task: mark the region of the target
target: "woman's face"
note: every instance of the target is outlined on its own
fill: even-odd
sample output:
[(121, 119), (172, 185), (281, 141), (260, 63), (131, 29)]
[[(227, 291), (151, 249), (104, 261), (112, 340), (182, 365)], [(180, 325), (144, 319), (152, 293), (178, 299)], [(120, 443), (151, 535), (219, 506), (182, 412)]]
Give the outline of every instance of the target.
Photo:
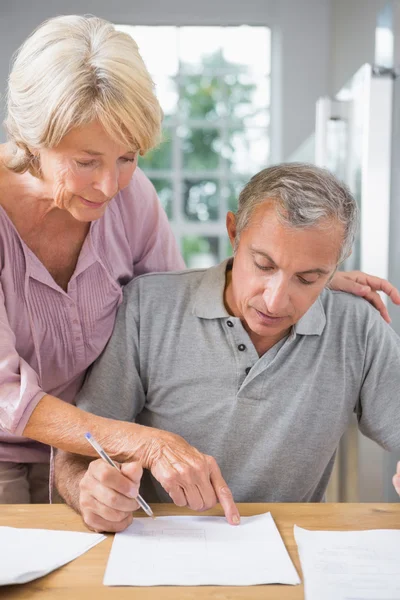
[(104, 213), (110, 200), (122, 189), (128, 185), (136, 168), (138, 152), (116, 142), (109, 136), (98, 122), (92, 123), (72, 130), (65, 136), (57, 147), (50, 149), (44, 149), (39, 151), (42, 180), (53, 201), (53, 205), (68, 212), (76, 219), (83, 222), (89, 222), (100, 218)]

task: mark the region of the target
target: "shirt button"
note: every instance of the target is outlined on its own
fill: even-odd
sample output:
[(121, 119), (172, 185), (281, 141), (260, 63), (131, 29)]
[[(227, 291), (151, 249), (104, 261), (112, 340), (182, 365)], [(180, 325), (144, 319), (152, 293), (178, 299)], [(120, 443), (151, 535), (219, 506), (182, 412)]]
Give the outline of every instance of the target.
[(76, 338), (75, 336), (75, 341), (79, 342), (81, 339), (80, 335), (79, 337), (78, 335)]
[(242, 351), (246, 350), (246, 346), (243, 344), (239, 344), (238, 346), (238, 350), (241, 351)]
[(248, 375), (251, 370), (251, 367), (247, 367), (245, 370), (246, 375)]
[(79, 324), (79, 321), (76, 319), (74, 319), (73, 322), (73, 324)]
[(229, 327), (233, 327), (234, 325), (232, 321), (228, 320), (227, 322), (227, 326)]

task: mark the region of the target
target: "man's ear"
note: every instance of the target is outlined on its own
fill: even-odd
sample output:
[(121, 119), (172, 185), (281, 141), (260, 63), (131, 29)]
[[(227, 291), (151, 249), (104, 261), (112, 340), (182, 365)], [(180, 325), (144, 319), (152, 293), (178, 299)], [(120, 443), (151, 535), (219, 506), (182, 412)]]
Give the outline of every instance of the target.
[(230, 211), (227, 213), (226, 220), (226, 227), (232, 248), (234, 248), (235, 241), (236, 237), (236, 217), (234, 213)]

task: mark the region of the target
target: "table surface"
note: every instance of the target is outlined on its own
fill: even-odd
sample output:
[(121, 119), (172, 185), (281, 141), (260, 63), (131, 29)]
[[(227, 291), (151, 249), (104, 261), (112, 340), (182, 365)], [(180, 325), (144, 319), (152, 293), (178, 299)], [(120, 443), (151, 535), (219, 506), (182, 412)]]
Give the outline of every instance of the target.
[[(244, 587), (203, 586), (195, 587), (150, 587), (146, 588), (112, 587), (103, 586), (102, 581), (112, 542), (113, 535), (107, 535), (107, 539), (99, 544), (77, 559), (44, 577), (22, 585), (0, 587), (0, 599), (75, 600), (132, 599), (134, 593), (135, 600), (196, 600), (200, 599), (227, 600), (249, 599), (254, 600), (299, 600), (304, 598), (303, 585), (293, 586), (272, 585)], [(302, 574), (297, 549), (293, 535), (293, 524), (309, 529), (338, 530), (358, 530), (363, 529), (400, 528), (400, 504), (294, 504), (257, 504), (238, 504), (242, 516), (249, 516), (270, 511), (273, 517), (287, 549), (301, 578)], [(6, 526), (81, 531), (88, 531), (79, 516), (65, 505), (0, 505), (0, 526)], [(170, 504), (152, 505), (156, 515), (196, 514)], [(204, 514), (223, 515), (220, 506)]]

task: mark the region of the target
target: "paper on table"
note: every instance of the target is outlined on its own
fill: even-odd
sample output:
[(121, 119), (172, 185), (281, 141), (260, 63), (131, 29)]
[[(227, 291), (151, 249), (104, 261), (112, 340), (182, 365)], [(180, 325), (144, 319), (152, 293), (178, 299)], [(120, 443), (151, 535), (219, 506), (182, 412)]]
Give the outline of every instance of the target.
[(299, 584), (300, 580), (293, 565), (270, 513), (250, 517), (242, 517), (240, 526), (230, 526), (223, 517), (190, 516), (172, 517), (159, 517), (155, 520), (144, 518), (134, 519), (133, 524), (125, 531), (115, 535), (104, 579), (104, 585), (126, 585), (143, 586), (166, 585), (253, 585), (271, 583)]
[(78, 532), (15, 528), (1, 526), (0, 531), (0, 585), (21, 584), (43, 576), (76, 558), (104, 539), (105, 535)]
[(306, 600), (376, 600), (400, 600), (400, 562), (399, 558), (400, 530), (330, 531), (309, 531), (296, 526), (294, 531), (303, 572)]

